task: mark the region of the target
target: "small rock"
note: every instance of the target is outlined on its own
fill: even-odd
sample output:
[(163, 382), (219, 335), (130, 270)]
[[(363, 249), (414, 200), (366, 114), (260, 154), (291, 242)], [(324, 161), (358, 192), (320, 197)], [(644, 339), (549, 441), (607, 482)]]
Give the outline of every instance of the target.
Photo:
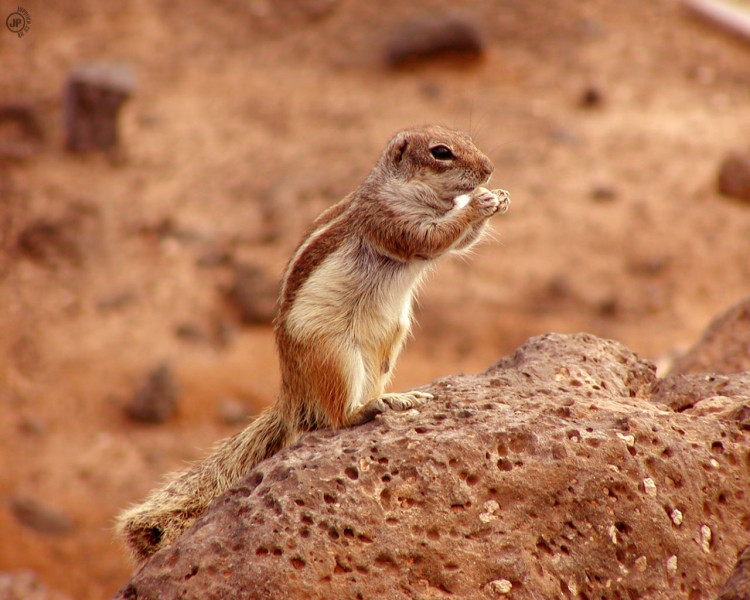
[(69, 600), (69, 596), (47, 588), (36, 574), (30, 571), (22, 570), (23, 571), (5, 572), (0, 573), (0, 600)]
[(714, 319), (695, 346), (686, 353), (675, 360), (670, 373), (689, 374), (709, 373), (728, 374), (750, 371), (750, 298), (745, 298)]
[(484, 52), (485, 44), (478, 25), (473, 19), (461, 14), (452, 14), (441, 16), (422, 16), (405, 22), (392, 33), (386, 45), (386, 61), (392, 68), (399, 68), (410, 64), (448, 57), (459, 57), (466, 60), (478, 60)]
[(171, 369), (167, 364), (162, 364), (153, 369), (146, 377), (144, 382), (138, 387), (131, 401), (125, 408), (126, 413), (132, 420), (145, 423), (163, 423), (173, 416), (175, 412), (178, 393), (177, 386)]
[(509, 580), (505, 579), (499, 579), (490, 582), (487, 586), (488, 590), (492, 593), (499, 595), (505, 595), (509, 593), (512, 589), (512, 584)]
[(597, 108), (601, 106), (603, 102), (603, 95), (601, 91), (598, 87), (592, 85), (585, 88), (581, 94), (578, 103), (581, 108), (588, 109)]
[(73, 522), (66, 516), (57, 512), (50, 508), (43, 505), (33, 498), (21, 497), (16, 496), (11, 498), (10, 503), (11, 510), (17, 520), (25, 526), (39, 533), (52, 536), (63, 536), (71, 533), (75, 528)]
[(220, 400), (218, 406), (218, 413), (220, 418), (225, 424), (232, 425), (244, 422), (248, 419), (250, 412), (244, 404), (235, 398), (225, 397)]
[(24, 257), (37, 262), (52, 265), (62, 262), (77, 265), (81, 263), (83, 254), (81, 250), (77, 224), (70, 220), (52, 220), (42, 217), (31, 222), (20, 231), (16, 240), (16, 250)]
[(666, 562), (666, 569), (668, 574), (673, 577), (676, 575), (677, 571), (678, 564), (678, 560), (676, 555), (671, 555)]
[(43, 139), (43, 131), (36, 111), (32, 106), (25, 103), (10, 103), (0, 107), (0, 162), (7, 161), (21, 161), (29, 159), (34, 155)]
[(722, 194), (740, 200), (750, 202), (750, 154), (737, 152), (733, 152), (726, 156), (720, 165), (718, 177), (718, 191)]
[(268, 324), (272, 322), (275, 315), (277, 298), (279, 291), (278, 281), (269, 277), (257, 267), (248, 265), (234, 267), (234, 281), (231, 286), (225, 293), (225, 297), (238, 313), (240, 321), (245, 325)]
[(599, 202), (608, 202), (617, 199), (617, 191), (612, 187), (605, 184), (596, 184), (591, 190), (591, 197), (594, 201)]
[(646, 556), (642, 556), (644, 555), (638, 557), (635, 561), (635, 569), (639, 572), (645, 572), (647, 568), (647, 560)]
[(683, 520), (683, 516), (682, 512), (678, 509), (675, 509), (671, 512), (670, 517), (674, 525), (679, 526), (682, 524)]
[(657, 489), (655, 483), (652, 478), (645, 478), (643, 481), (643, 485), (645, 494), (650, 497), (655, 497), (657, 493)]
[(66, 147), (70, 150), (80, 152), (114, 150), (118, 144), (118, 117), (121, 106), (132, 95), (135, 85), (132, 70), (126, 65), (98, 63), (77, 66), (70, 75), (66, 84), (65, 103)]
[(701, 547), (705, 553), (710, 552), (711, 541), (712, 537), (712, 532), (710, 528), (706, 525), (702, 525), (700, 529), (701, 539)]

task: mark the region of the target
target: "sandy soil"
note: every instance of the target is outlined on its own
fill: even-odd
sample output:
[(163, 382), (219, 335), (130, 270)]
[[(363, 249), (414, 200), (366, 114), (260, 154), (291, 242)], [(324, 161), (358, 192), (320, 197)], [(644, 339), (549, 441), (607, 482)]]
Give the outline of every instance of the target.
[[(501, 0), (474, 3), (462, 10), (480, 24), (488, 43), (485, 59), (473, 65), (440, 62), (394, 73), (383, 62), (386, 36), (407, 17), (448, 12), (453, 2), (334, 2), (327, 0), (144, 2), (25, 0), (32, 26), (22, 39), (0, 30), (0, 100), (27, 103), (38, 111), (45, 137), (30, 160), (0, 162), (0, 457), (0, 571), (30, 567), (50, 586), (83, 600), (110, 596), (125, 580), (131, 569), (111, 530), (113, 515), (140, 498), (168, 471), (202, 455), (214, 441), (239, 429), (221, 418), (221, 406), (232, 400), (254, 411), (273, 399), (278, 381), (270, 327), (241, 325), (223, 297), (235, 264), (254, 265), (276, 279), (306, 223), (362, 180), (394, 130), (433, 121), (468, 130), (497, 165), (493, 184), (511, 191), (511, 211), (495, 221), (495, 235), (468, 260), (446, 260), (423, 290), (415, 335), (399, 364), (395, 388), (406, 388), (445, 374), (479, 371), (533, 334), (582, 330), (618, 339), (645, 357), (661, 360), (693, 343), (712, 316), (750, 293), (750, 206), (723, 198), (714, 191), (717, 165), (727, 150), (750, 147), (750, 46), (713, 30), (689, 15), (675, 0), (529, 2)], [(92, 60), (126, 61), (137, 73), (137, 91), (122, 113), (123, 150), (117, 158), (71, 155), (63, 151), (61, 90), (72, 66)], [(177, 417), (163, 426), (131, 423), (122, 410), (145, 373), (162, 361), (171, 365), (180, 389)], [(595, 107), (582, 107), (581, 100), (591, 88), (602, 99)], [(17, 143), (19, 132), (0, 128), (0, 143)]]

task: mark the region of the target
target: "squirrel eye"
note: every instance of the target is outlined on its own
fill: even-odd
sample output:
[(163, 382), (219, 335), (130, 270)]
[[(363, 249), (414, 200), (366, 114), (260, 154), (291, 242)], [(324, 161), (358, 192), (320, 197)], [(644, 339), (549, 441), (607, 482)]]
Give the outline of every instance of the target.
[(447, 146), (443, 145), (437, 145), (430, 149), (430, 153), (435, 159), (442, 160), (449, 160), (454, 158), (452, 151)]

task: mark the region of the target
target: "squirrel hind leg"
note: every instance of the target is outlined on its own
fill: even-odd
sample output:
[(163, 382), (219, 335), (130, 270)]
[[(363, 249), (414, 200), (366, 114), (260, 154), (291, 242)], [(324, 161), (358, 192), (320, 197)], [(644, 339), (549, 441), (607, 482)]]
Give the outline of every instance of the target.
[(352, 425), (358, 425), (366, 423), (372, 420), (378, 415), (390, 410), (401, 411), (406, 410), (420, 405), (435, 397), (431, 393), (413, 390), (413, 391), (398, 393), (387, 393), (373, 398), (362, 406), (357, 412), (353, 418)]

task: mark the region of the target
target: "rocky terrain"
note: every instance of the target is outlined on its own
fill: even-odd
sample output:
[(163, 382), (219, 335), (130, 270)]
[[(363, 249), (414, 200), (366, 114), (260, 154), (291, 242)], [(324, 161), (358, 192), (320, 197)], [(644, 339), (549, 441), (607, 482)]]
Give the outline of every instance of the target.
[[(113, 516), (142, 497), (168, 472), (204, 455), (215, 441), (235, 432), (276, 394), (278, 373), (269, 321), (284, 264), (309, 221), (363, 180), (394, 130), (430, 121), (469, 130), (497, 167), (491, 185), (510, 190), (512, 204), (488, 241), (466, 260), (446, 260), (422, 289), (414, 336), (398, 365), (393, 390), (412, 388), (449, 375), (479, 373), (535, 335), (583, 332), (618, 341), (658, 366), (658, 376), (699, 340), (711, 319), (750, 295), (750, 205), (747, 200), (750, 115), (750, 46), (692, 16), (678, 0), (487, 1), (458, 5), (446, 0), (335, 2), (328, 0), (50, 1), (22, 0), (31, 20), (23, 38), (0, 29), (0, 458), (0, 567), (0, 598), (58, 593), (81, 600), (110, 598), (132, 575), (125, 552), (112, 535)], [(726, 559), (701, 588), (679, 558), (674, 584), (707, 599), (730, 568), (740, 540), (724, 532), (718, 517), (690, 515), (690, 529), (673, 528), (676, 549), (704, 523), (713, 530), (710, 554), (684, 555), (700, 571)], [(681, 372), (747, 370), (746, 313), (737, 312), (708, 336), (715, 341), (675, 363)], [(92, 152), (85, 124), (65, 110), (72, 89), (82, 109), (96, 97), (118, 108), (116, 147)], [(509, 569), (512, 596), (538, 583), (565, 595), (559, 580), (584, 590), (584, 581), (570, 577), (573, 559), (551, 546), (553, 556), (537, 549), (549, 579), (530, 568), (523, 581)], [(90, 95), (84, 83), (102, 71), (89, 63), (103, 64), (107, 73), (124, 73), (117, 96)], [(623, 532), (617, 532), (623, 562), (603, 554), (601, 565), (629, 568), (621, 586), (638, 576)], [(626, 445), (606, 421), (593, 426), (614, 458)], [(690, 378), (660, 392), (679, 398), (701, 397)], [(742, 514), (740, 499), (729, 497), (721, 509), (727, 524)], [(644, 414), (660, 414), (648, 394), (632, 400)], [(648, 573), (662, 558), (662, 548), (643, 549)], [(574, 448), (593, 449), (583, 438), (561, 442), (573, 461)], [(390, 415), (386, 422), (395, 427), (417, 415)], [(657, 501), (671, 489), (655, 474)], [(721, 427), (707, 415), (706, 436)], [(722, 469), (736, 468), (714, 451)], [(466, 394), (455, 402), (484, 404)], [(694, 442), (704, 448), (718, 440), (713, 437)], [(72, 122), (83, 137), (69, 136)]]
[(294, 447), (268, 459), (225, 495), (173, 546), (156, 553), (116, 597), (120, 600), (190, 598), (499, 598), (711, 598), (728, 576), (738, 552), (748, 543), (750, 527), (750, 373), (716, 376), (677, 374), (657, 381), (653, 365), (636, 357), (620, 344), (586, 335), (548, 335), (534, 338), (480, 375), (445, 377), (426, 387), (438, 398), (421, 409), (389, 414), (368, 425), (343, 431), (308, 434)]

